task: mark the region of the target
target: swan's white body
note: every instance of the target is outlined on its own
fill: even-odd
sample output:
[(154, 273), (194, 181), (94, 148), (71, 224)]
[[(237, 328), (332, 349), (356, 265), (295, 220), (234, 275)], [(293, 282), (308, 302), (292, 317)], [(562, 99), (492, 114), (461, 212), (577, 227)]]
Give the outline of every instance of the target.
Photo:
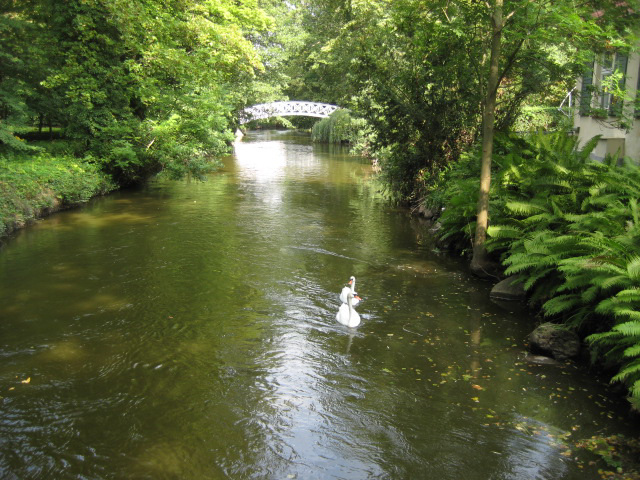
[(347, 295), (347, 303), (343, 303), (340, 307), (338, 312), (336, 316), (337, 321), (343, 325), (353, 328), (358, 326), (361, 320), (359, 315), (353, 307), (353, 300), (359, 300), (359, 298), (355, 295), (349, 291)]
[(359, 297), (357, 297), (357, 293), (355, 291), (355, 284), (356, 280), (354, 276), (351, 276), (349, 282), (349, 286), (345, 286), (342, 290), (340, 295), (340, 299), (343, 304), (347, 304), (347, 297), (350, 292), (354, 297), (352, 301), (353, 306), (356, 306), (360, 301)]

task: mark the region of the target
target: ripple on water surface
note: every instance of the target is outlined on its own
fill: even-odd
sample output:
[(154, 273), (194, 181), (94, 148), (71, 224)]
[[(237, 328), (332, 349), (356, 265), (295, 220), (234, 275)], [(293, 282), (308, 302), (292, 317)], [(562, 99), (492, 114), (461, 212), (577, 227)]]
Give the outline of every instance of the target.
[[(251, 134), (226, 161), (224, 169), (203, 183), (155, 181), (140, 191), (127, 191), (97, 200), (86, 209), (58, 214), (15, 236), (0, 253), (0, 386), (0, 471), (5, 478), (466, 478), (598, 479), (599, 460), (575, 446), (595, 434), (633, 433), (617, 404), (592, 374), (571, 364), (539, 365), (526, 362), (524, 342), (533, 320), (528, 313), (488, 301), (488, 285), (467, 276), (464, 263), (433, 252), (428, 232), (403, 212), (389, 208), (377, 195), (367, 160), (347, 156), (343, 151), (311, 145), (306, 138), (276, 131)], [(339, 292), (352, 274), (357, 277), (362, 325), (354, 331), (335, 322)]]

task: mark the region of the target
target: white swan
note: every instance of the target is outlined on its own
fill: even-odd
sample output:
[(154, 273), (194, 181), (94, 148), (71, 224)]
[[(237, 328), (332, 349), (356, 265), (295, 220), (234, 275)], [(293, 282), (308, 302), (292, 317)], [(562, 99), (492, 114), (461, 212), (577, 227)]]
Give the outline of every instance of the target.
[(352, 301), (353, 306), (356, 306), (360, 301), (360, 299), (355, 291), (355, 284), (356, 280), (354, 276), (351, 276), (347, 286), (343, 287), (340, 295), (340, 299), (343, 304), (347, 304), (347, 299), (348, 293), (353, 293), (354, 297)]
[(349, 291), (347, 295), (347, 303), (343, 303), (340, 307), (337, 313), (336, 318), (338, 322), (348, 327), (354, 328), (359, 325), (361, 320), (359, 315), (353, 307), (353, 300), (360, 298)]

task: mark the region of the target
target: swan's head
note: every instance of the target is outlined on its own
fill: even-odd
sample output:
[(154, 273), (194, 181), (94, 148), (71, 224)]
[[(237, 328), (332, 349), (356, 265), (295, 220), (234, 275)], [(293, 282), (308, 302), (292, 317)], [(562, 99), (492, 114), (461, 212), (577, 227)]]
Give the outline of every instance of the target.
[(351, 276), (349, 281), (348, 284), (351, 285), (356, 281), (354, 280), (356, 280), (354, 276)]

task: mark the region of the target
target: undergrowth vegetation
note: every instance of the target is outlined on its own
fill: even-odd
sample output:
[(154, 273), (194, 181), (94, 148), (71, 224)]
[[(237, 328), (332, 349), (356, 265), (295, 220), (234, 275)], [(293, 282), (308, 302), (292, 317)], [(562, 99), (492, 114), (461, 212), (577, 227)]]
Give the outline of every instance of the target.
[(95, 195), (103, 194), (116, 188), (110, 177), (100, 171), (100, 167), (88, 159), (81, 160), (68, 156), (55, 156), (45, 153), (35, 155), (13, 156), (10, 160), (0, 155), (0, 237), (38, 217), (43, 211), (76, 205), (87, 201)]
[[(578, 332), (590, 345), (593, 359), (618, 370), (612, 380), (626, 384), (636, 408), (640, 408), (640, 207), (640, 167), (628, 160), (607, 159), (602, 163), (589, 158), (597, 142), (597, 137), (580, 148), (575, 137), (561, 133), (531, 135), (523, 137), (513, 135), (498, 137), (493, 162), (488, 249), (504, 266), (506, 275), (519, 275), (532, 304), (540, 306), (545, 316)], [(463, 253), (470, 249), (475, 217), (478, 182), (475, 176), (480, 164), (480, 151), (472, 151), (430, 183), (429, 190), (441, 193), (426, 200), (432, 206), (445, 206), (441, 221), (440, 240)]]

